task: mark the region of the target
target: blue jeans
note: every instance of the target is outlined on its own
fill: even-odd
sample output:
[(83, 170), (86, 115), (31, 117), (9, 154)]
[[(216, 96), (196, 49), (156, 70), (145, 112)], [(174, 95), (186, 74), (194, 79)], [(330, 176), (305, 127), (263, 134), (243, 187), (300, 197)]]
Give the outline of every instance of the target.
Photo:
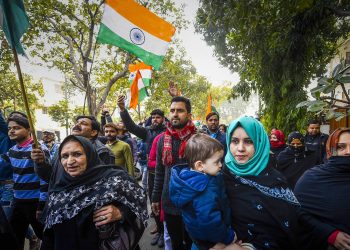
[[(13, 184), (0, 184), (0, 203), (7, 218), (9, 220), (12, 215), (13, 211), (13, 197), (14, 199), (13, 190)], [(31, 239), (36, 236), (32, 227), (29, 225), (26, 236), (27, 239)]]
[(139, 162), (140, 168), (141, 166), (142, 180), (142, 185), (145, 191), (147, 192), (148, 183), (147, 178), (148, 180), (147, 176), (148, 178), (147, 169), (147, 163), (143, 164), (140, 164), (140, 162)]
[(0, 184), (0, 203), (3, 208), (5, 214), (8, 219), (9, 219), (12, 213), (13, 194), (13, 184)]

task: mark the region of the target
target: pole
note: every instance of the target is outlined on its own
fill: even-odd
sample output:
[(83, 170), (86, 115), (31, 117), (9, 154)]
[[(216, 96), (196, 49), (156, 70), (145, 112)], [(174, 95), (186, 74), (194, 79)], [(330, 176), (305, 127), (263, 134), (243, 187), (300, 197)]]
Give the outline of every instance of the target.
[(15, 46), (12, 47), (14, 48), (12, 48), (14, 56), (16, 68), (17, 68), (18, 76), (20, 83), (21, 91), (23, 98), (28, 119), (31, 131), (32, 131), (32, 135), (34, 143), (33, 144), (33, 148), (38, 148), (39, 144), (37, 140), (36, 134), (31, 115), (28, 102), (27, 96), (25, 88), (24, 83), (20, 66), (17, 53)]
[(69, 126), (68, 121), (68, 112), (69, 108), (68, 103), (68, 90), (67, 83), (66, 74), (65, 76), (64, 91), (64, 97), (66, 102), (67, 100), (67, 105), (68, 109), (65, 115), (65, 124), (66, 134), (66, 138), (68, 135), (68, 130)]
[(140, 104), (138, 104), (137, 108), (138, 106), (138, 112), (139, 122), (143, 122), (141, 120), (141, 113), (140, 108)]

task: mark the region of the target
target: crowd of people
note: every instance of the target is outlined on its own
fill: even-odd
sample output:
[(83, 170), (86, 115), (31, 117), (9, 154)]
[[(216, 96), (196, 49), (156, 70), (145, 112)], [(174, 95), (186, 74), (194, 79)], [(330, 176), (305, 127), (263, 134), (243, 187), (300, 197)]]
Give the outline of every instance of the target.
[[(25, 237), (29, 240), (31, 249), (139, 249), (139, 242), (149, 221), (154, 220), (154, 227), (149, 232), (153, 234), (150, 245), (168, 250), (205, 249), (350, 249), (350, 200), (347, 195), (350, 191), (350, 128), (338, 128), (329, 136), (320, 132), (320, 122), (314, 119), (309, 122), (306, 135), (294, 130), (286, 139), (283, 132), (276, 127), (268, 134), (262, 124), (254, 118), (245, 116), (232, 121), (228, 126), (220, 123), (220, 113), (210, 112), (205, 119), (205, 125), (196, 127), (192, 120), (191, 101), (184, 96), (172, 96), (167, 118), (164, 111), (155, 108), (144, 123), (136, 124), (126, 108), (124, 97), (119, 97), (117, 101), (120, 117), (120, 122), (114, 122), (106, 108), (102, 110), (101, 123), (93, 116), (78, 115), (71, 132), (60, 144), (55, 141), (55, 132), (47, 128), (43, 133), (42, 142), (38, 145), (33, 141), (28, 120), (25, 114), (18, 112), (11, 113), (6, 120), (0, 113), (0, 193), (1, 197), (0, 222), (1, 249), (24, 249)], [(136, 173), (141, 171), (142, 180), (140, 185)], [(147, 211), (147, 197), (151, 206), (151, 211)]]

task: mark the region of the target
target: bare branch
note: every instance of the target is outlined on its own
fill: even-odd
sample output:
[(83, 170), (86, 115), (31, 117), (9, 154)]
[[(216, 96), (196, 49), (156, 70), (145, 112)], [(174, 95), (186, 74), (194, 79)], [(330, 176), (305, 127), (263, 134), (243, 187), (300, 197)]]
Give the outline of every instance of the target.
[(321, 100), (331, 100), (335, 102), (339, 102), (344, 103), (350, 105), (350, 102), (335, 98), (327, 96), (320, 97)]
[(74, 86), (84, 92), (86, 91), (83, 87), (79, 85), (71, 78), (69, 80), (72, 84)]
[(94, 19), (96, 17), (100, 8), (105, 1), (106, 0), (101, 0), (97, 8), (96, 9), (96, 10), (93, 15)]
[(110, 90), (117, 80), (125, 76), (128, 70), (128, 65), (131, 63), (132, 57), (128, 52), (125, 60), (125, 64), (123, 70), (119, 72), (111, 78), (106, 86), (106, 87), (101, 98), (100, 99), (98, 106), (97, 104), (97, 109), (100, 109), (105, 102), (110, 91)]
[[(73, 13), (69, 11), (69, 8), (65, 8), (65, 12), (66, 12), (68, 17), (70, 17), (70, 19), (74, 19), (79, 23), (87, 28), (86, 23), (85, 25), (85, 21), (84, 21), (77, 16)], [(57, 7), (53, 7), (54, 10), (58, 12), (58, 15), (61, 15), (62, 14), (62, 10), (58, 9)], [(64, 7), (66, 7), (65, 5)]]
[(322, 100), (331, 106), (332, 108), (345, 109), (349, 109), (350, 107), (350, 105), (340, 106), (341, 105), (336, 105), (329, 101), (325, 100)]

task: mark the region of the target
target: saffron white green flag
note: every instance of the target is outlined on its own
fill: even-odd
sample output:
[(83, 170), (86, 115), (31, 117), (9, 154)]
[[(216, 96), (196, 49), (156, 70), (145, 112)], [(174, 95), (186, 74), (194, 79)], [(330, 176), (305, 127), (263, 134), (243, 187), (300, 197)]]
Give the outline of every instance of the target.
[(142, 80), (138, 86), (138, 92), (139, 90), (138, 97), (138, 104), (142, 101), (148, 96), (147, 87), (150, 87), (152, 74), (152, 66), (146, 65), (145, 63), (141, 62), (140, 63), (134, 64), (130, 64), (129, 67), (129, 73), (130, 71), (129, 80), (130, 84), (132, 84), (134, 80), (137, 73), (138, 72), (140, 73)]
[(105, 0), (105, 8), (97, 40), (97, 42), (117, 46), (135, 55), (147, 64), (152, 65), (155, 69), (159, 69), (175, 31), (176, 30), (174, 26), (157, 16), (146, 8), (132, 0)]

